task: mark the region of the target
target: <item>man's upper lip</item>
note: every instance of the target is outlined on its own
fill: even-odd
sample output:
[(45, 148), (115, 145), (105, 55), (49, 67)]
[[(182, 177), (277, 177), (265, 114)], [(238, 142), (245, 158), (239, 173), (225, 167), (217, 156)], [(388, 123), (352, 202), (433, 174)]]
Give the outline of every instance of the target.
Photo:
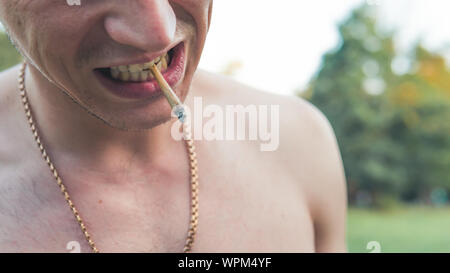
[(119, 58), (103, 67), (98, 67), (101, 68), (107, 68), (120, 66), (136, 64), (140, 64), (149, 62), (157, 58), (158, 57), (162, 56), (180, 44), (181, 43), (177, 43), (177, 44), (169, 46), (169, 47), (163, 50), (162, 51), (145, 54), (133, 57), (121, 58)]

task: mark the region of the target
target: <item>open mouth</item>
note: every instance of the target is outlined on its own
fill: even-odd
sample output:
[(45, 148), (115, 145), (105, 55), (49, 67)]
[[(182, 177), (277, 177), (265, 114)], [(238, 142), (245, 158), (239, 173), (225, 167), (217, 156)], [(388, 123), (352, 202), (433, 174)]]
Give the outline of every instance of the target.
[(169, 65), (172, 59), (173, 53), (173, 49), (167, 53), (162, 56), (158, 57), (150, 62), (139, 64), (135, 64), (118, 66), (107, 68), (100, 68), (99, 70), (105, 77), (109, 77), (112, 81), (113, 80), (124, 82), (146, 82), (155, 79), (149, 68), (154, 64), (156, 64), (158, 68), (162, 73), (166, 72)]
[(162, 73), (168, 84), (172, 86), (178, 83), (183, 76), (185, 67), (185, 56), (184, 43), (180, 43), (169, 51), (151, 61), (143, 63), (135, 63), (124, 65), (102, 68), (98, 68), (94, 70), (95, 75), (107, 90), (120, 97), (129, 98), (140, 99), (160, 93), (161, 90), (152, 73), (149, 69), (154, 63)]

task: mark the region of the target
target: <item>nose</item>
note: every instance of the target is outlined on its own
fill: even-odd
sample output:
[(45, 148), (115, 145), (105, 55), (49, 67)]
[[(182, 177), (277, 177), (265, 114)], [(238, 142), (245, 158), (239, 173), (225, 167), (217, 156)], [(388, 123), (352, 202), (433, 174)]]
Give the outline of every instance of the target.
[(113, 41), (118, 43), (140, 49), (144, 51), (159, 51), (165, 49), (174, 39), (176, 28), (176, 15), (168, 0), (137, 0), (129, 1), (117, 0), (112, 3), (110, 11), (105, 18), (104, 23), (106, 31)]

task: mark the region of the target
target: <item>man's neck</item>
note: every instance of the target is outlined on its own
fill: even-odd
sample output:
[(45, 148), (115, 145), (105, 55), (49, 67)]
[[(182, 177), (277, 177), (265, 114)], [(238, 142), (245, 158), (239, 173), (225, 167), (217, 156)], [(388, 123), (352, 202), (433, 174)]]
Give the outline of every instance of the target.
[(170, 127), (172, 122), (165, 123), (149, 130), (141, 131), (126, 131), (114, 128), (90, 114), (40, 74), (38, 70), (29, 66), (26, 72), (26, 89), (33, 115), (42, 140), (50, 154), (64, 155), (65, 159), (69, 158), (87, 165), (91, 168), (103, 171), (117, 171), (124, 166), (124, 162), (134, 161), (149, 164), (170, 153), (174, 142), (170, 135)]

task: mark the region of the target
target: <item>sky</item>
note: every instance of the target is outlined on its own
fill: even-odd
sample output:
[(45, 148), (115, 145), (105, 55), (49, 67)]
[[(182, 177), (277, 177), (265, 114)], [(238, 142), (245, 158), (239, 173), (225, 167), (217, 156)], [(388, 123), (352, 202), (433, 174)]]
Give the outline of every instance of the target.
[(450, 60), (450, 32), (443, 26), (450, 26), (450, 1), (446, 0), (319, 0), (311, 1), (294, 0), (214, 0), (213, 20), (200, 65), (201, 68), (214, 72), (221, 72), (229, 63), (240, 62), (240, 67), (236, 72), (235, 78), (243, 83), (266, 91), (284, 95), (292, 95), (295, 90), (304, 89), (319, 68), (323, 54), (336, 47), (339, 41), (337, 25), (350, 15), (351, 10), (363, 4), (374, 5), (379, 10), (380, 26), (386, 29), (396, 29), (396, 40), (400, 52), (406, 52), (419, 38), (429, 49), (442, 51), (447, 47), (446, 53)]

